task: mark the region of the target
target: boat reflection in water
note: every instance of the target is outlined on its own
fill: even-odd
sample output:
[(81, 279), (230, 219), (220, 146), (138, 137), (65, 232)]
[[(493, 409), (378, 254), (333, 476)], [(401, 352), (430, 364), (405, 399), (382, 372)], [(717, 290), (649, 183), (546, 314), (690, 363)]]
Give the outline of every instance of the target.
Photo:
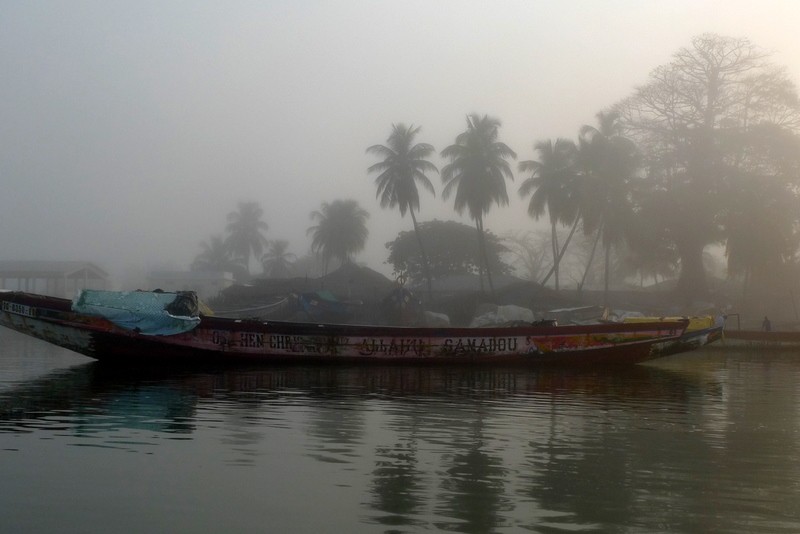
[[(584, 396), (598, 401), (604, 397), (633, 399), (643, 395), (651, 397), (655, 394), (674, 400), (685, 398), (694, 387), (677, 374), (646, 366), (614, 367), (606, 371), (599, 368), (572, 370), (553, 368), (534, 370), (517, 367), (498, 368), (407, 366), (282, 366), (268, 367), (194, 366), (124, 366), (90, 362), (49, 374), (0, 392), (0, 431), (23, 431), (40, 427), (45, 428), (61, 415), (81, 433), (97, 429), (133, 428), (172, 433), (191, 433), (195, 428), (194, 418), (199, 403), (228, 402), (254, 408), (280, 400), (317, 399), (341, 399), (362, 402), (373, 400), (448, 403), (448, 399), (465, 400), (508, 399), (517, 395)], [(658, 391), (653, 386), (652, 378), (658, 378)]]
[[(92, 362), (19, 383), (0, 391), (0, 435), (24, 434), (62, 443), (59, 456), (75, 460), (74, 445), (107, 448), (115, 469), (140, 469), (139, 455), (118, 452), (146, 453), (158, 467), (147, 472), (146, 492), (156, 492), (143, 506), (169, 526), (177, 506), (197, 525), (255, 530), (258, 523), (279, 531), (310, 532), (327, 524), (331, 531), (383, 530), (436, 530), (482, 532), (502, 530), (703, 531), (710, 520), (720, 532), (769, 532), (774, 524), (765, 518), (772, 512), (791, 523), (788, 501), (776, 499), (778, 488), (798, 473), (790, 465), (798, 447), (789, 440), (727, 430), (737, 417), (719, 409), (729, 394), (719, 374), (670, 371), (653, 365), (603, 369), (292, 366), (245, 368), (127, 368)], [(740, 460), (744, 446), (778, 459), (777, 448), (789, 454), (784, 465), (759, 468), (759, 459)], [(92, 462), (92, 457), (79, 456), (77, 462)], [(749, 509), (737, 505), (749, 498)]]

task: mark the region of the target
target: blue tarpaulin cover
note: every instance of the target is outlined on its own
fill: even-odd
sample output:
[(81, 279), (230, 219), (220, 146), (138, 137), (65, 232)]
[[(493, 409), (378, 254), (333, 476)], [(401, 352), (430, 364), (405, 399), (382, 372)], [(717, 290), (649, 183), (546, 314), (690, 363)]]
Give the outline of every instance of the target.
[[(197, 300), (193, 294), (160, 292), (138, 291), (124, 292), (116, 291), (82, 290), (73, 301), (72, 308), (74, 312), (106, 318), (120, 328), (138, 332), (145, 335), (173, 335), (189, 331), (195, 328), (200, 321), (196, 311), (190, 314), (184, 315), (173, 315), (167, 308), (174, 308), (180, 299), (193, 299), (196, 310)], [(181, 307), (188, 311), (192, 306)]]

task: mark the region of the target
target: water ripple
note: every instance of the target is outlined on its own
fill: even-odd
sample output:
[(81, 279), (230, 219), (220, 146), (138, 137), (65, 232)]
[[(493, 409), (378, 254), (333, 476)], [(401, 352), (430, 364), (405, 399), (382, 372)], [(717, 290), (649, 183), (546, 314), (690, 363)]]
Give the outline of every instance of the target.
[(783, 356), (767, 359), (731, 354), (670, 361), (664, 366), (614, 370), (586, 370), (297, 367), (241, 369), (118, 370), (92, 364), (63, 367), (21, 379), (19, 372), (0, 378), (0, 457), (5, 456), (4, 474), (21, 493), (0, 498), (4, 509), (17, 510), (9, 529), (35, 520), (15, 499), (45, 503), (52, 517), (73, 517), (79, 501), (57, 488), (71, 485), (98, 510), (126, 511), (134, 530), (147, 530), (136, 518), (188, 514), (212, 528), (260, 519), (277, 531), (350, 531), (563, 532), (797, 532), (800, 526), (800, 361)]

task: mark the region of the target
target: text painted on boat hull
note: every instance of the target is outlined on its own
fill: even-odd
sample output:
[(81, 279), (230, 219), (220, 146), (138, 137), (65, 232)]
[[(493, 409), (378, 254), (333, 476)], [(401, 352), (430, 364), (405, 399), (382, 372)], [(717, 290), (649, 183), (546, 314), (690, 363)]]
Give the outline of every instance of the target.
[(505, 337), (457, 337), (435, 338), (395, 337), (364, 337), (352, 338), (336, 336), (270, 334), (255, 332), (239, 332), (211, 331), (211, 343), (224, 350), (241, 349), (258, 352), (371, 356), (396, 357), (427, 357), (433, 355), (444, 355), (514, 353), (519, 352), (521, 339), (513, 336)]

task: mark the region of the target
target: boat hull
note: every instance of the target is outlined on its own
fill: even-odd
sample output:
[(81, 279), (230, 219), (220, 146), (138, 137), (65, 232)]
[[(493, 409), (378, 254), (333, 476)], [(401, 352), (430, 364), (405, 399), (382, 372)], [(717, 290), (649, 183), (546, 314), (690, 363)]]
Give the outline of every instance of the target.
[(120, 328), (100, 317), (82, 315), (72, 312), (68, 300), (16, 292), (0, 294), (0, 324), (13, 329), (99, 360), (155, 362), (165, 360), (194, 361), (332, 362), (429, 363), (584, 364), (636, 363), (662, 355), (653, 346), (678, 339), (684, 332), (686, 321), (672, 321), (632, 324), (569, 325), (565, 326), (535, 325), (495, 328), (416, 328), (251, 321), (204, 317), (196, 328), (188, 332), (166, 336), (154, 336)]
[(723, 326), (716, 326), (709, 328), (685, 332), (682, 336), (675, 340), (655, 344), (653, 350), (663, 356), (692, 351), (706, 346), (723, 339)]

